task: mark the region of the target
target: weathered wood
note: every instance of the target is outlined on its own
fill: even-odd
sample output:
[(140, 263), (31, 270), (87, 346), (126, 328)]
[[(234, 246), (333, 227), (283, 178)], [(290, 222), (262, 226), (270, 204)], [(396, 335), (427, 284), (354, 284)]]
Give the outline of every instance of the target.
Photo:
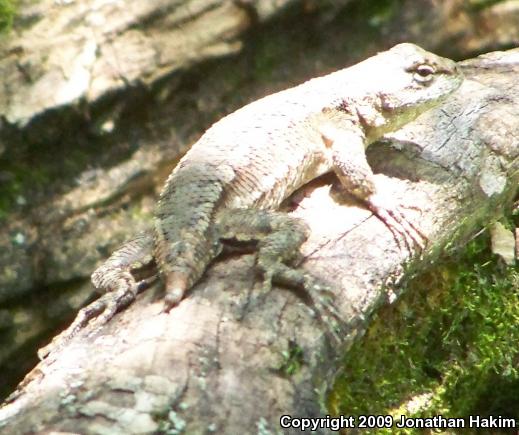
[[(14, 30), (0, 39), (0, 247), (0, 397), (14, 376), (5, 366), (19, 367), (19, 360), (29, 361), (32, 351), (24, 353), (93, 295), (86, 281), (96, 265), (149, 220), (157, 192), (176, 160), (215, 119), (252, 100), (333, 69), (339, 69), (391, 45), (408, 39), (442, 55), (466, 56), (467, 50), (481, 51), (496, 44), (508, 46), (518, 39), (519, 7), (516, 1), (501, 2), (476, 10), (463, 0), (434, 1), (408, 0), (366, 15), (364, 1), (266, 0), (222, 1), (166, 0), (147, 2), (20, 0)], [(81, 56), (90, 45), (96, 45), (95, 58)], [(202, 61), (221, 55), (222, 59), (200, 68)], [(223, 60), (243, 45), (245, 52), (231, 59)], [(80, 81), (90, 74), (89, 84)], [(344, 14), (344, 4), (352, 7)]]
[[(8, 124), (22, 126), (44, 112), (80, 102), (93, 103), (102, 96), (138, 85), (149, 85), (165, 76), (208, 58), (229, 55), (241, 48), (239, 37), (251, 26), (250, 12), (238, 2), (222, 0), (162, 0), (147, 2), (133, 0), (122, 2), (86, 0), (82, 2), (45, 0), (36, 3), (20, 5), (20, 25), (14, 29), (21, 30), (20, 37), (7, 39), (1, 47), (0, 75), (4, 86), (0, 88), (0, 114)], [(249, 3), (249, 8), (263, 21), (278, 12), (294, 0), (274, 2), (260, 0)]]
[[(260, 284), (252, 272), (253, 255), (219, 259), (180, 305), (169, 313), (163, 313), (159, 290), (147, 292), (100, 331), (78, 336), (71, 344), (42, 362), (28, 377), (19, 395), (0, 410), (0, 423), (8, 433), (54, 430), (88, 433), (149, 433), (162, 428), (184, 428), (185, 433), (255, 433), (263, 429), (278, 432), (280, 415), (315, 416), (323, 414), (322, 400), (344, 353), (354, 338), (363, 332), (370, 314), (381, 304), (393, 302), (400, 290), (384, 285), (401, 279), (407, 255), (380, 221), (358, 205), (341, 202), (330, 190), (330, 177), (306, 187), (294, 214), (305, 219), (313, 230), (305, 249), (304, 267), (332, 285), (343, 320), (342, 343), (331, 343), (323, 333), (322, 325), (292, 291), (277, 288), (268, 294), (260, 294)], [(409, 215), (429, 237), (430, 245), (420, 258), (415, 254), (412, 268), (425, 268), (446, 247), (460, 243), (479, 227), (500, 217), (516, 195), (519, 176), (519, 144), (515, 133), (519, 126), (519, 49), (494, 53), (462, 63), (467, 78), (460, 90), (441, 107), (420, 117), (417, 121), (392, 136), (395, 143), (405, 151), (394, 151), (382, 145), (373, 147), (370, 156), (381, 184), (394, 199), (410, 206)], [(295, 347), (302, 350), (302, 368), (291, 376), (283, 373), (286, 352)]]

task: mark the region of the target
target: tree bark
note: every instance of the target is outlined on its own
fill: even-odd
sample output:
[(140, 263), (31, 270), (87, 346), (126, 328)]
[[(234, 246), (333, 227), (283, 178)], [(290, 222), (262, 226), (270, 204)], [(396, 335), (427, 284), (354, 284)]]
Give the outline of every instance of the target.
[(269, 1), (261, 0), (238, 2), (223, 0), (161, 0), (150, 2), (131, 1), (119, 2), (89, 0), (80, 2), (42, 0), (36, 3), (23, 2), (19, 7), (21, 16), (15, 29), (22, 30), (20, 37), (8, 39), (1, 48), (5, 56), (0, 63), (0, 71), (4, 85), (0, 90), (0, 113), (8, 126), (23, 126), (43, 113), (83, 101), (92, 104), (101, 97), (138, 85), (149, 85), (166, 76), (209, 58), (226, 56), (241, 49), (240, 37), (251, 25), (253, 20), (263, 22), (296, 1), (292, 0)]
[(485, 3), (477, 7), (462, 0), (408, 0), (391, 3), (371, 1), (261, 0), (220, 1), (168, 0), (149, 2), (19, 0), (17, 18), (11, 33), (0, 40), (0, 247), (0, 397), (4, 397), (35, 362), (35, 348), (94, 296), (88, 279), (94, 268), (128, 237), (148, 224), (159, 189), (180, 155), (218, 118), (257, 98), (330, 71), (344, 67), (398, 42), (412, 41), (442, 55), (465, 57), (470, 53), (516, 44), (519, 39), (519, 6), (516, 1)]
[[(428, 237), (430, 243), (422, 255), (408, 253), (379, 220), (361, 206), (338, 198), (330, 187), (334, 177), (323, 177), (297, 194), (298, 205), (291, 213), (306, 220), (313, 233), (304, 247), (303, 268), (329, 284), (342, 319), (342, 334), (338, 344), (329, 338), (319, 320), (296, 293), (279, 287), (263, 295), (253, 272), (254, 255), (218, 259), (181, 304), (169, 313), (163, 313), (160, 288), (151, 289), (97, 332), (87, 329), (67, 346), (40, 363), (27, 377), (16, 396), (0, 410), (0, 424), (7, 433), (62, 431), (85, 433), (148, 433), (171, 430), (189, 433), (249, 433), (281, 431), (279, 416), (323, 416), (324, 398), (350, 342), (363, 333), (372, 312), (381, 305), (394, 302), (402, 290), (395, 284), (405, 276), (433, 262), (447, 248), (461, 244), (482, 225), (499, 218), (511, 204), (517, 192), (519, 173), (519, 145), (516, 133), (519, 123), (518, 49), (488, 54), (461, 64), (467, 78), (462, 86), (450, 99), (389, 138), (401, 151), (380, 144), (370, 147), (370, 158), (381, 186), (392, 199), (410, 207), (408, 215)], [(296, 364), (298, 369), (291, 373), (286, 364)]]

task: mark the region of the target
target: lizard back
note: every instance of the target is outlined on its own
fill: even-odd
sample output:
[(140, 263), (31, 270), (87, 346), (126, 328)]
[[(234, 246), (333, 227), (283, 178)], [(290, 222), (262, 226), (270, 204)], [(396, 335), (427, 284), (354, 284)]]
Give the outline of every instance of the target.
[(322, 128), (328, 124), (342, 131), (343, 136), (366, 146), (387, 132), (396, 130), (445, 98), (460, 85), (462, 78), (453, 61), (439, 57), (411, 44), (400, 44), (352, 67), (310, 80), (298, 86), (273, 94), (251, 103), (223, 118), (208, 129), (181, 160), (166, 182), (157, 207), (155, 224), (156, 258), (169, 286), (187, 288), (199, 279), (209, 262), (219, 253), (219, 241), (214, 226), (214, 219), (220, 210), (245, 209), (276, 209), (282, 201), (303, 184), (332, 169), (329, 145), (323, 135)]

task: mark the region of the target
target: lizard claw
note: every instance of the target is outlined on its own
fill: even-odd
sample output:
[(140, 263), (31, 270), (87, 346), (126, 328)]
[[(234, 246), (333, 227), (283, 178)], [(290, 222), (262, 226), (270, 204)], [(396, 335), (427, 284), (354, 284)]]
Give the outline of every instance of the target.
[(392, 233), (399, 245), (399, 236), (403, 238), (406, 247), (411, 255), (413, 252), (412, 246), (418, 247), (419, 251), (423, 251), (428, 240), (421, 230), (412, 223), (408, 219), (402, 212), (399, 206), (396, 206), (389, 201), (376, 194), (372, 194), (367, 201), (369, 206), (372, 211), (386, 226)]
[(337, 344), (341, 342), (340, 335), (340, 324), (342, 316), (336, 308), (333, 302), (335, 295), (333, 291), (311, 275), (300, 270), (291, 268), (283, 264), (279, 264), (269, 272), (270, 279), (269, 284), (270, 288), (270, 280), (278, 284), (299, 289), (303, 291), (304, 298), (306, 299), (314, 314), (324, 326), (326, 332)]
[[(46, 358), (50, 353), (54, 352), (63, 347), (84, 328), (90, 323), (93, 330), (110, 320), (117, 310), (115, 301), (111, 300), (114, 296), (109, 292), (80, 310), (73, 322), (67, 329), (53, 339), (49, 344), (38, 350), (38, 356), (40, 360)], [(90, 322), (93, 318), (95, 321)]]
[(40, 360), (45, 358), (52, 352), (54, 352), (63, 347), (82, 330), (88, 325), (92, 331), (96, 330), (108, 322), (118, 311), (132, 303), (135, 299), (137, 294), (147, 288), (156, 280), (156, 276), (153, 276), (135, 283), (133, 278), (120, 281), (119, 287), (114, 290), (106, 293), (90, 304), (81, 309), (72, 323), (68, 328), (53, 339), (49, 344), (38, 350), (38, 356)]

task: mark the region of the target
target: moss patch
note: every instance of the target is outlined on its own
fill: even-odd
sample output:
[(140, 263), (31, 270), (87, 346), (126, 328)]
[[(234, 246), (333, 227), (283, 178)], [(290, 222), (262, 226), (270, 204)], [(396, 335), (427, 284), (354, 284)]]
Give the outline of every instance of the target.
[(0, 34), (8, 32), (11, 29), (15, 13), (16, 0), (0, 0)]
[(504, 2), (506, 0), (470, 0), (467, 2), (467, 6), (469, 9), (477, 12), (490, 7), (494, 5), (495, 4)]
[[(501, 416), (505, 418), (519, 418), (519, 331), (519, 272), (514, 268), (507, 268), (490, 253), (488, 235), (484, 234), (469, 244), (463, 254), (447, 259), (409, 283), (405, 296), (396, 304), (379, 311), (364, 339), (355, 344), (348, 353), (344, 366), (344, 371), (337, 381), (329, 401), (330, 408), (335, 414), (352, 415), (393, 415), (396, 421), (402, 413), (409, 417), (426, 417), (440, 415), (447, 417), (467, 417), (471, 415)], [(373, 429), (370, 433), (394, 433), (395, 428), (387, 429)], [(400, 433), (423, 433), (423, 429), (400, 429)]]

